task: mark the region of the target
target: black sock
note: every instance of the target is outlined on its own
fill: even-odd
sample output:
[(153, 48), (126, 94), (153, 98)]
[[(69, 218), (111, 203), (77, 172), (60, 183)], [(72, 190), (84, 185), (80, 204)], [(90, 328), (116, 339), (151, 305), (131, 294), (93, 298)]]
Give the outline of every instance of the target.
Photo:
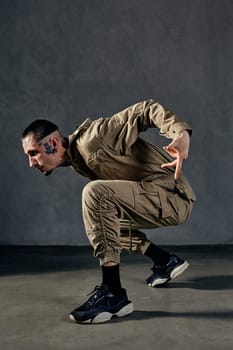
[(119, 268), (119, 264), (112, 266), (102, 266), (102, 283), (108, 286), (110, 292), (115, 295), (120, 293), (122, 288), (121, 285)]
[(161, 266), (165, 265), (169, 262), (170, 258), (170, 254), (158, 247), (152, 243), (151, 243), (147, 249), (144, 254), (145, 255), (151, 259), (154, 263), (156, 265)]

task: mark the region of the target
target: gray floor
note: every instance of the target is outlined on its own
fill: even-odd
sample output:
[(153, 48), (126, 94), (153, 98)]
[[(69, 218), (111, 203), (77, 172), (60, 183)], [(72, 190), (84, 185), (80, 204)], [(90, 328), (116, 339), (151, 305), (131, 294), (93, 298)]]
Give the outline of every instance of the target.
[(0, 301), (1, 305), (0, 320), (0, 350), (30, 350), (107, 349), (111, 350), (118, 349), (150, 349), (221, 350), (233, 349), (233, 329), (232, 325), (233, 313), (232, 295), (233, 285), (233, 246), (213, 247), (196, 247), (177, 247), (169, 248), (182, 257), (187, 258), (190, 263), (190, 268), (180, 277), (163, 288), (150, 288), (145, 285), (144, 281), (149, 272), (151, 265), (147, 258), (137, 255), (122, 254), (121, 272), (123, 285), (127, 289), (129, 297), (134, 303), (135, 312), (127, 317), (119, 319), (112, 319), (109, 323), (94, 325), (82, 325), (71, 322), (68, 317), (68, 312), (86, 300), (87, 295), (100, 280), (100, 270), (89, 248), (61, 247), (48, 248), (22, 247), (0, 247), (1, 258), (0, 263)]

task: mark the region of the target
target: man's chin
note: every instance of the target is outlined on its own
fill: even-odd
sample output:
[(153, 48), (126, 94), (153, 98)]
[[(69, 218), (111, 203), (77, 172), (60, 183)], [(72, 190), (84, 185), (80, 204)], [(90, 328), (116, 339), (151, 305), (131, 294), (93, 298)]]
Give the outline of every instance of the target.
[(46, 176), (52, 175), (50, 174), (54, 171), (52, 170), (42, 173)]
[(42, 174), (45, 176), (49, 176), (52, 172), (53, 170), (46, 171), (41, 169), (38, 169), (41, 173)]

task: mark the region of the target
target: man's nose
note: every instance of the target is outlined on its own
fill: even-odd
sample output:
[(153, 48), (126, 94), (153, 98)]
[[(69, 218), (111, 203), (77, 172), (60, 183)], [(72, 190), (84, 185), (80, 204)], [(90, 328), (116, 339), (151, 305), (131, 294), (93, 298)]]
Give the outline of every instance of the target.
[(35, 160), (31, 157), (29, 157), (29, 167), (31, 168), (35, 166)]

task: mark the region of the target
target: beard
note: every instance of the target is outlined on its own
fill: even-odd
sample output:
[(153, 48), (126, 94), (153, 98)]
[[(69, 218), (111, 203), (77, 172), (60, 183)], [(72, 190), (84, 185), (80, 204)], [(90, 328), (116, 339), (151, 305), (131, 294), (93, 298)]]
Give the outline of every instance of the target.
[(53, 169), (47, 171), (43, 171), (43, 167), (39, 168), (38, 169), (42, 172), (44, 176), (50, 176), (52, 174), (53, 170), (59, 167), (66, 167), (71, 165), (71, 163), (69, 159), (67, 159), (67, 155), (65, 153), (58, 163)]
[(54, 170), (51, 170), (46, 172), (45, 171), (44, 175), (47, 176), (51, 175), (53, 171)]

